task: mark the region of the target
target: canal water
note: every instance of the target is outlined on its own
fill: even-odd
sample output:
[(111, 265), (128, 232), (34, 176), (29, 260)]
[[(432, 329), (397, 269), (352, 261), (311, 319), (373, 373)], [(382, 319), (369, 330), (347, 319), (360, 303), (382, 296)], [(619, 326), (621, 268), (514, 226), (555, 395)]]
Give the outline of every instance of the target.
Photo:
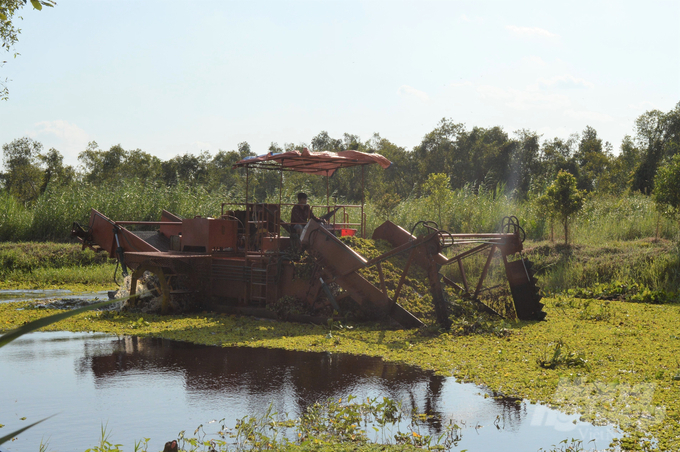
[(85, 304), (88, 302), (99, 300), (103, 301), (108, 299), (108, 291), (81, 293), (76, 294), (69, 290), (59, 289), (50, 289), (44, 290), (0, 290), (0, 303), (21, 301), (46, 302), (66, 302), (71, 301), (75, 303)]
[(461, 427), (461, 440), (453, 450), (467, 449), (471, 451), (504, 450), (536, 451), (540, 448), (548, 449), (566, 438), (580, 439), (590, 447), (605, 448), (618, 433), (612, 427), (597, 427), (578, 421), (578, 415), (566, 415), (542, 406), (520, 401), (494, 398), (491, 393), (475, 385), (458, 383), (453, 379), (434, 375), (409, 366), (385, 363), (381, 359), (336, 354), (295, 352), (278, 350), (210, 347), (154, 338), (118, 337), (101, 334), (57, 332), (29, 334), (0, 349), (0, 425), (0, 437), (49, 415), (55, 416), (18, 436), (15, 441), (0, 446), (1, 451), (37, 451), (41, 441), (48, 441), (50, 451), (82, 451), (97, 444), (102, 425), (106, 426), (112, 444), (122, 444), (125, 451), (133, 451), (134, 441), (149, 437), (149, 451), (161, 450), (166, 441), (177, 438), (182, 429), (190, 437), (201, 423), (208, 434), (217, 433), (222, 417), (232, 427), (235, 420), (249, 414), (262, 414), (271, 403), (275, 411), (295, 417), (311, 404), (331, 398), (345, 398), (350, 394), (359, 397), (388, 397), (442, 418), (421, 425), (421, 433), (441, 433), (441, 422), (452, 420)]

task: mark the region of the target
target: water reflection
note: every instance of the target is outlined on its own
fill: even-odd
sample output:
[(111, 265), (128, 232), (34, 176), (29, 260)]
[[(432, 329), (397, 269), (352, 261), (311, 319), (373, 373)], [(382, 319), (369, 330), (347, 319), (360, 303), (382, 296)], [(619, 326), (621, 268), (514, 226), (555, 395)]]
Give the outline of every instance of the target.
[[(116, 376), (133, 373), (150, 373), (181, 376), (187, 391), (193, 399), (212, 400), (215, 394), (232, 393), (243, 393), (274, 401), (284, 394), (287, 399), (294, 401), (295, 413), (300, 414), (311, 404), (339, 395), (366, 393), (368, 388), (392, 399), (401, 400), (410, 409), (415, 409), (435, 416), (427, 421), (436, 433), (441, 431), (441, 417), (446, 417), (443, 409), (442, 396), (447, 378), (404, 365), (386, 363), (379, 358), (325, 353), (299, 352), (265, 349), (202, 347), (186, 343), (154, 338), (125, 337), (117, 340), (109, 350), (86, 344), (83, 357), (78, 360), (78, 372), (82, 374), (93, 373), (96, 387), (102, 388), (119, 384)], [(516, 399), (489, 397), (488, 401), (507, 429), (514, 429), (526, 415), (526, 407)]]
[[(114, 441), (124, 444), (131, 451), (133, 442), (143, 437), (152, 437), (151, 450), (162, 448), (162, 444), (182, 430), (189, 432), (212, 419), (226, 418), (228, 422), (249, 414), (262, 413), (271, 402), (276, 410), (295, 416), (317, 401), (354, 395), (361, 398), (386, 396), (401, 401), (406, 407), (436, 415), (426, 421), (425, 429), (434, 434), (443, 431), (442, 423), (451, 420), (464, 427), (460, 447), (475, 450), (505, 449), (534, 450), (556, 444), (567, 437), (583, 437), (585, 442), (596, 434), (600, 446), (607, 446), (614, 430), (570, 422), (578, 417), (559, 414), (569, 428), (588, 428), (588, 437), (581, 431), (564, 431), (534, 420), (536, 406), (512, 399), (497, 398), (477, 386), (457, 383), (453, 380), (400, 364), (388, 364), (377, 358), (321, 353), (308, 353), (277, 350), (207, 347), (160, 339), (64, 333), (36, 333), (20, 339), (0, 351), (0, 367), (3, 371), (3, 386), (0, 390), (0, 407), (12, 406), (16, 428), (23, 426), (17, 419), (23, 415), (33, 420), (61, 411), (60, 415), (22, 436), (6, 450), (36, 450), (42, 435), (51, 436), (55, 450), (83, 450), (96, 444), (100, 423), (107, 421)], [(6, 419), (7, 410), (2, 410), (3, 421), (11, 431), (13, 418)]]

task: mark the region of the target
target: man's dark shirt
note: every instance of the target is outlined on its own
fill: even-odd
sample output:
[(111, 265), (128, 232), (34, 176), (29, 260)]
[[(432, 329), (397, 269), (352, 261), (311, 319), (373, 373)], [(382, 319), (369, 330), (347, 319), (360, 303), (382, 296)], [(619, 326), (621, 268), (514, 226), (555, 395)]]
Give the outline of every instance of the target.
[(318, 219), (311, 212), (311, 207), (307, 204), (297, 204), (292, 207), (291, 213), (291, 223), (296, 224), (306, 224), (310, 217), (318, 221)]

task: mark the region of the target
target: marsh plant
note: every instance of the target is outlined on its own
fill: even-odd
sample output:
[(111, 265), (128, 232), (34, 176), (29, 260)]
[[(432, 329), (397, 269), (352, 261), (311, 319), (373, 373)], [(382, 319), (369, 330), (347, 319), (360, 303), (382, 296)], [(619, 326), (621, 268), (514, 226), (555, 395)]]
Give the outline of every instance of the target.
[[(545, 450), (541, 448), (538, 452), (582, 452), (591, 449), (586, 449), (583, 444), (582, 440), (572, 438), (563, 440), (557, 445), (553, 445), (551, 449)], [(592, 439), (591, 442), (595, 442)]]
[(592, 300), (586, 300), (583, 304), (583, 309), (579, 313), (579, 319), (583, 320), (587, 320), (602, 321), (610, 320), (612, 316), (612, 311), (610, 307), (610, 302), (606, 301), (597, 305), (597, 307), (592, 307), (593, 305)]
[(413, 446), (430, 450), (451, 450), (461, 439), (461, 428), (452, 421), (445, 424), (439, 435), (434, 436), (421, 432), (420, 426), (431, 416), (404, 408), (401, 402), (386, 398), (367, 398), (359, 403), (356, 397), (350, 395), (345, 399), (332, 399), (309, 406), (303, 414), (292, 420), (285, 414), (275, 412), (272, 405), (260, 416), (246, 416), (236, 421), (234, 428), (227, 428), (223, 419), (219, 421), (220, 427), (216, 435), (208, 435), (202, 424), (195, 430), (193, 436), (187, 437), (184, 430), (179, 433), (179, 449), (187, 451), (243, 451), (269, 449), (289, 449), (293, 447), (312, 448), (343, 444), (353, 448), (373, 444)]
[(558, 367), (583, 367), (587, 370), (590, 370), (590, 366), (583, 352), (571, 350), (569, 346), (565, 344), (563, 340), (561, 339), (553, 343), (549, 343), (537, 359), (537, 363), (541, 368), (550, 369), (555, 369)]

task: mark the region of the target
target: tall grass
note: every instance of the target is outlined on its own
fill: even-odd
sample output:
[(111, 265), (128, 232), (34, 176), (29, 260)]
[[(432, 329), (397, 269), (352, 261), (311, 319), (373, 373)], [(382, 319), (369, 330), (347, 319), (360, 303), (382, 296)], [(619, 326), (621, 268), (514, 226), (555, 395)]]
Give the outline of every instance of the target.
[(680, 293), (680, 245), (666, 242), (653, 242), (649, 239), (635, 241), (611, 241), (604, 244), (589, 244), (566, 247), (562, 245), (553, 245), (548, 242), (532, 243), (527, 249), (527, 253), (539, 271), (541, 288), (550, 293), (559, 293), (572, 288), (587, 288), (602, 284), (608, 284), (613, 282), (634, 283), (647, 288), (672, 293)]
[(453, 232), (470, 232), (493, 231), (498, 228), (503, 217), (510, 215), (517, 215), (517, 203), (501, 190), (494, 191), (480, 190), (476, 192), (470, 185), (457, 190), (450, 190), (441, 197), (426, 196), (417, 198), (410, 198), (400, 203), (390, 213), (379, 215), (375, 205), (368, 204), (368, 230), (372, 231), (385, 220), (389, 219), (394, 222), (409, 230), (419, 221), (428, 220), (437, 222), (440, 228)]
[(638, 193), (618, 197), (614, 196), (601, 196), (589, 198), (581, 211), (574, 220), (574, 225), (571, 229), (574, 242), (595, 244), (610, 240), (632, 240), (649, 237), (656, 237), (657, 223), (659, 227), (659, 238), (673, 239), (678, 233), (678, 223), (659, 215), (651, 198)]
[[(114, 186), (96, 186), (83, 183), (68, 188), (50, 186), (31, 207), (25, 207), (8, 194), (0, 192), (0, 241), (21, 241), (40, 240), (67, 241), (73, 220), (87, 225), (90, 208), (95, 208), (110, 218), (121, 220), (153, 221), (159, 219), (161, 210), (166, 209), (183, 217), (192, 217), (196, 215), (215, 216), (219, 214), (222, 202), (240, 202), (244, 197), (228, 193), (224, 189), (210, 190), (201, 186), (178, 185), (171, 187), (125, 180)], [(449, 190), (440, 197), (425, 196), (409, 198), (401, 202), (388, 212), (379, 209), (377, 204), (368, 202), (365, 207), (368, 237), (387, 218), (409, 230), (420, 220), (436, 220), (442, 228), (452, 232), (488, 232), (497, 230), (502, 218), (509, 215), (517, 215), (529, 240), (550, 240), (552, 230), (556, 241), (563, 240), (562, 225), (552, 221), (535, 200), (517, 200), (503, 190), (476, 190), (469, 186), (456, 190)], [(571, 221), (571, 242), (594, 244), (615, 240), (629, 240), (655, 236), (658, 228), (660, 238), (673, 239), (679, 235), (678, 222), (658, 215), (650, 198), (639, 194), (626, 194), (619, 196), (606, 196), (590, 197), (581, 212)], [(294, 193), (284, 185), (284, 202), (289, 202)], [(359, 223), (359, 210), (351, 211), (351, 222)], [(325, 204), (325, 198), (309, 200), (313, 204)], [(278, 202), (278, 196), (273, 196), (268, 202)]]
[(30, 227), (32, 220), (32, 212), (25, 208), (15, 197), (4, 191), (0, 191), (0, 240), (5, 241), (12, 241), (21, 240)]
[(225, 200), (224, 194), (219, 191), (210, 191), (203, 187), (195, 187), (184, 185), (169, 187), (162, 185), (146, 184), (125, 180), (114, 186), (97, 186), (82, 184), (67, 188), (51, 186), (41, 195), (32, 207), (28, 208), (14, 202), (12, 197), (5, 195), (0, 200), (0, 207), (4, 202), (7, 206), (0, 214), (0, 241), (15, 241), (44, 240), (65, 241), (69, 239), (71, 225), (75, 221), (88, 225), (90, 208), (95, 208), (108, 217), (118, 220), (157, 221), (163, 208), (181, 216), (192, 217), (196, 215), (215, 216), (220, 213), (221, 202)]
[[(503, 217), (511, 215), (518, 217), (528, 239), (538, 241), (552, 239), (556, 241), (564, 240), (562, 223), (552, 220), (535, 199), (517, 201), (502, 191), (480, 191), (476, 194), (471, 188), (467, 187), (449, 193), (444, 199), (435, 200), (429, 197), (411, 198), (402, 202), (387, 214), (378, 212), (374, 205), (368, 204), (368, 230), (372, 231), (387, 218), (409, 230), (418, 220), (433, 220), (438, 222), (443, 229), (456, 233), (473, 232), (492, 232), (497, 230)], [(626, 194), (618, 197), (612, 196), (589, 197), (583, 208), (570, 222), (570, 243), (601, 244), (609, 241), (632, 240), (656, 236), (658, 224), (659, 238), (676, 239), (680, 231), (678, 222), (658, 215), (653, 202), (649, 197), (639, 194)], [(442, 217), (440, 223), (437, 212), (437, 202), (442, 204)]]

